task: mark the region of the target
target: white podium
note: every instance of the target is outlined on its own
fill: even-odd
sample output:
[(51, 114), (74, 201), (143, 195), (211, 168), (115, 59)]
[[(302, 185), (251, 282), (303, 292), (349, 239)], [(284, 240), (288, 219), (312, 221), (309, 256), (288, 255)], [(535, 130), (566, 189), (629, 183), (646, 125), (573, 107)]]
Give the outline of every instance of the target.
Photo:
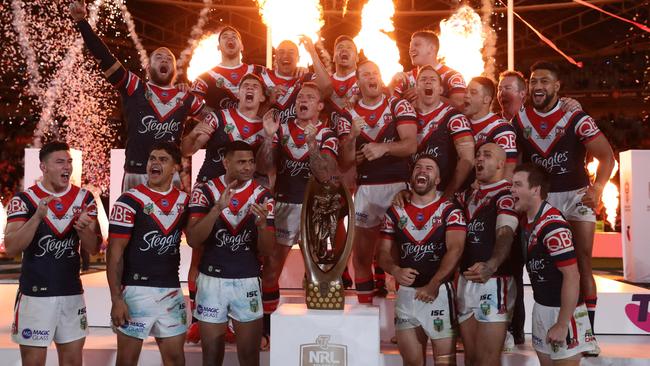
[(379, 366), (380, 347), (379, 324), (379, 311), (378, 307), (363, 305), (346, 305), (344, 311), (316, 310), (307, 309), (306, 304), (282, 304), (271, 316), (271, 345), (270, 366), (296, 365), (303, 366)]
[(624, 277), (628, 281), (640, 283), (650, 283), (650, 239), (650, 224), (650, 176), (650, 150), (630, 150), (620, 153), (620, 180), (622, 212), (621, 228), (622, 233)]

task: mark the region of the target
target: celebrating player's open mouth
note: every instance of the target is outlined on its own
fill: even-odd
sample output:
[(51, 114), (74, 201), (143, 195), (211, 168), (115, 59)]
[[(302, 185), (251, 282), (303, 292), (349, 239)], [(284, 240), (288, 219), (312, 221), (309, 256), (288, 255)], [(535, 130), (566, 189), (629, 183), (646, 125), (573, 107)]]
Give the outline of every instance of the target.
[(251, 91), (247, 92), (246, 91), (245, 98), (246, 102), (253, 102), (254, 100), (254, 93)]

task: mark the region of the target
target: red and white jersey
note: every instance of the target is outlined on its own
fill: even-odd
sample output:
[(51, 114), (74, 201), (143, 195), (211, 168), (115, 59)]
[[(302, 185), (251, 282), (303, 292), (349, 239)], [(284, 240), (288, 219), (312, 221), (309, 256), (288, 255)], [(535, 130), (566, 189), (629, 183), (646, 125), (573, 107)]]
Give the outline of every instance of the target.
[[(331, 75), (330, 79), (332, 83), (333, 90), (331, 95), (325, 100), (325, 112), (327, 115), (330, 122), (330, 126), (336, 130), (339, 123), (346, 123), (341, 121), (344, 116), (348, 101), (355, 96), (360, 94), (359, 88), (357, 84), (356, 72), (353, 72), (343, 77), (341, 77), (335, 74)], [(339, 137), (343, 137), (341, 134)]]
[[(386, 143), (400, 140), (397, 126), (416, 124), (416, 112), (410, 103), (403, 99), (382, 96), (381, 101), (372, 106), (365, 105), (362, 100), (358, 101), (348, 116), (347, 120), (351, 121), (355, 118), (363, 118), (366, 123), (362, 128), (360, 134), (356, 139), (356, 150), (359, 151), (366, 143)], [(403, 182), (409, 177), (408, 158), (403, 158), (386, 155), (373, 161), (364, 160), (361, 164), (357, 166), (357, 171), (359, 184), (373, 184)], [(349, 125), (340, 123), (337, 128), (342, 129)], [(350, 132), (338, 131), (340, 137)]]
[(536, 110), (531, 106), (523, 107), (513, 118), (512, 123), (518, 136), (517, 145), (522, 153), (524, 162), (531, 162), (543, 168), (549, 173), (551, 185), (550, 192), (561, 192), (579, 189), (589, 185), (588, 173), (586, 169), (586, 144), (602, 134), (592, 118), (581, 110), (570, 112), (561, 111), (561, 100), (549, 112), (543, 113)]
[[(460, 73), (443, 64), (439, 63), (434, 67), (441, 79), (441, 85), (443, 89), (442, 96), (448, 99), (452, 94), (459, 93), (465, 93), (466, 85), (464, 78)], [(405, 90), (415, 87), (417, 80), (418, 68), (414, 68), (406, 73), (408, 82), (407, 84), (399, 84), (394, 87), (394, 94), (397, 96), (401, 96)]]
[(249, 118), (240, 113), (236, 108), (219, 110), (216, 114), (216, 119), (212, 118), (207, 122), (215, 131), (208, 141), (206, 148), (206, 154), (204, 162), (199, 171), (198, 177), (198, 181), (205, 182), (226, 173), (223, 165), (223, 161), (224, 151), (226, 144), (232, 141), (244, 141), (253, 147), (256, 151), (264, 139), (264, 132), (262, 119), (258, 117)]
[(535, 302), (550, 307), (561, 307), (563, 273), (557, 268), (577, 263), (573, 242), (571, 228), (558, 209), (543, 201), (536, 218), (530, 223), (525, 214), (520, 220), (522, 245), (526, 250), (526, 265), (533, 290)]
[(123, 102), (123, 110), (128, 128), (125, 156), (125, 171), (130, 173), (145, 174), (150, 146), (154, 143), (160, 141), (169, 141), (180, 144), (186, 118), (197, 116), (205, 104), (200, 98), (189, 92), (184, 92), (175, 87), (164, 88), (155, 85), (150, 82), (144, 82), (135, 74), (129, 71), (113, 86), (120, 91)]
[(297, 96), (303, 82), (314, 80), (315, 75), (311, 73), (305, 74), (302, 78), (281, 76), (274, 70), (265, 69), (261, 75), (266, 86), (270, 91), (280, 86), (287, 88), (286, 92), (277, 98), (276, 102), (272, 107), (279, 111), (281, 123), (286, 123), (291, 119), (296, 117), (295, 105)]
[(74, 225), (84, 209), (94, 219), (97, 215), (97, 207), (92, 194), (87, 190), (71, 185), (63, 193), (53, 193), (46, 190), (40, 182), (24, 191), (16, 194), (10, 201), (7, 208), (7, 222), (25, 222), (35, 215), (41, 200), (49, 196), (58, 197), (49, 202), (46, 216), (41, 220), (31, 241), (23, 253), (19, 283), (20, 292), (26, 295), (42, 297), (75, 295), (83, 293), (81, 281), (79, 276), (80, 264), (79, 247), (80, 241)]
[(507, 162), (517, 162), (517, 155), (516, 134), (514, 129), (510, 123), (498, 115), (490, 112), (485, 116), (477, 120), (470, 120), (475, 141), (475, 150), (478, 150), (483, 144), (490, 143), (496, 143), (505, 151)]
[[(294, 118), (286, 124), (282, 124), (273, 139), (273, 147), (278, 151), (277, 174), (275, 189), (276, 197), (278, 201), (298, 204), (303, 202), (304, 194), (311, 172), (309, 154), (309, 148), (303, 128), (297, 124)], [(335, 162), (338, 156), (339, 142), (335, 132), (319, 121), (316, 126), (318, 130), (316, 137), (316, 142), (320, 152), (332, 156)]]
[(207, 105), (215, 110), (230, 108), (236, 108), (238, 103), (238, 91), (241, 80), (247, 74), (252, 73), (260, 75), (264, 69), (262, 66), (245, 64), (243, 63), (234, 67), (218, 65), (197, 77), (192, 86), (192, 92), (204, 99)]
[(390, 240), (398, 247), (400, 256), (399, 264), (400, 268), (412, 268), (417, 270), (418, 274), (411, 287), (420, 287), (426, 285), (436, 273), (446, 252), (446, 232), (453, 230), (459, 230), (465, 232), (466, 224), (462, 210), (451, 201), (438, 196), (435, 200), (423, 206), (412, 203), (406, 203), (403, 207), (391, 206), (384, 216), (381, 227), (381, 235)]
[(470, 122), (463, 114), (451, 106), (441, 101), (440, 104), (431, 112), (424, 114), (418, 112), (417, 117), (418, 128), (417, 137), (418, 146), (417, 151), (413, 158), (414, 162), (420, 155), (427, 154), (432, 155), (436, 160), (440, 169), (440, 182), (437, 187), (438, 190), (444, 191), (453, 176), (458, 158), (454, 141), (466, 137), (472, 137), (472, 132)]

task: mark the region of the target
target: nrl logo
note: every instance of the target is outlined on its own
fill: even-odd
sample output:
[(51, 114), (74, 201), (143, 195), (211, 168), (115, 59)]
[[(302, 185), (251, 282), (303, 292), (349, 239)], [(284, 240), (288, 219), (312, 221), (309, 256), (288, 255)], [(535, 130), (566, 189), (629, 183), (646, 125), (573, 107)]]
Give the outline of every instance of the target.
[(319, 335), (314, 343), (300, 345), (300, 366), (347, 366), (347, 345), (333, 344), (329, 343), (331, 336), (329, 335)]

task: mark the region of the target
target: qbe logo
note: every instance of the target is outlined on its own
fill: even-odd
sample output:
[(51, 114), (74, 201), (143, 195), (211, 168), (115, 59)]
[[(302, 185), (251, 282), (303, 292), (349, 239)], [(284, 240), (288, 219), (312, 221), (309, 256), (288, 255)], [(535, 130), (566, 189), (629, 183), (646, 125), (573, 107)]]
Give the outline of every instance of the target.
[(347, 366), (347, 346), (345, 345), (329, 343), (331, 336), (329, 335), (319, 335), (314, 343), (300, 345), (300, 366)]

